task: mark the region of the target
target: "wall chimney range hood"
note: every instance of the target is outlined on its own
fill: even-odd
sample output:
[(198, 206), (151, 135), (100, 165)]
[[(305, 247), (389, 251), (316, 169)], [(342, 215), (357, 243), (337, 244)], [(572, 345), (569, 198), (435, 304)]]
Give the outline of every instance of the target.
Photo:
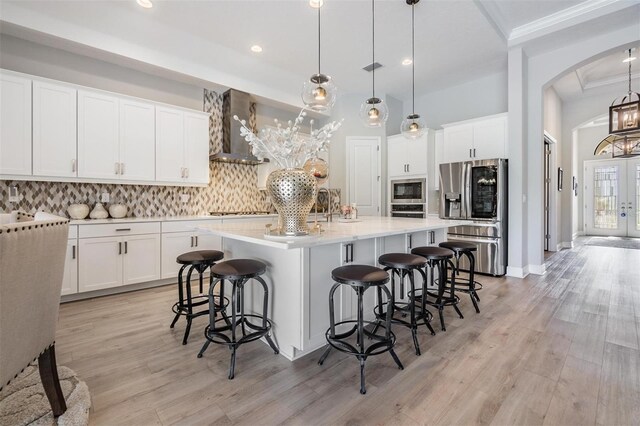
[(251, 96), (247, 93), (232, 89), (230, 89), (223, 94), (223, 143), (221, 152), (210, 155), (210, 161), (225, 162), (254, 165), (263, 163), (251, 153), (251, 147), (240, 134), (240, 124), (232, 118), (235, 114), (241, 119), (245, 119), (249, 123), (255, 122), (255, 106), (252, 102)]

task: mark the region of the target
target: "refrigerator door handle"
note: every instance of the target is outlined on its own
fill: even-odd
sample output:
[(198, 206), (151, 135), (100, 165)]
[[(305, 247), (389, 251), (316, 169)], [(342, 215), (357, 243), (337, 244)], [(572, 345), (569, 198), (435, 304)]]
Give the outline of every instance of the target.
[(462, 213), (462, 217), (467, 219), (471, 218), (471, 185), (470, 185), (472, 165), (468, 163), (464, 165), (463, 172), (463, 186)]

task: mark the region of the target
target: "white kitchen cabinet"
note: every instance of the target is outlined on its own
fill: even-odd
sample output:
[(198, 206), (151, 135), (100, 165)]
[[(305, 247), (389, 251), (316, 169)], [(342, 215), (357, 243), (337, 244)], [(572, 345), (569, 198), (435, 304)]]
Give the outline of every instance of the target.
[(79, 238), (79, 261), (78, 265), (79, 277), (79, 292), (85, 292), (160, 279), (160, 234), (144, 234), (142, 235), (133, 235), (109, 237)]
[(120, 170), (119, 161), (119, 101), (117, 97), (101, 93), (82, 90), (78, 90), (78, 177), (110, 179), (118, 179)]
[(201, 183), (206, 184), (209, 180), (209, 154), (208, 117), (203, 114), (190, 113), (176, 108), (162, 107), (157, 106), (156, 111), (156, 180), (168, 182)]
[(93, 238), (79, 239), (79, 255), (78, 269), (79, 283), (78, 288), (80, 292), (85, 292), (114, 287), (122, 285), (122, 272), (123, 268), (122, 255), (122, 237), (101, 237)]
[(31, 80), (11, 73), (1, 72), (0, 78), (0, 174), (15, 175), (30, 175), (32, 171), (32, 85)]
[(64, 177), (77, 177), (77, 90), (70, 86), (42, 81), (33, 80), (33, 174), (37, 176)]
[(198, 183), (207, 184), (209, 180), (209, 117), (205, 114), (184, 112), (184, 135), (185, 155), (186, 181), (190, 183)]
[(508, 158), (507, 145), (507, 114), (500, 114), (493, 116), (485, 117), (460, 123), (455, 123), (444, 125), (444, 139), (443, 162), (447, 163), (474, 160), (479, 160), (497, 158)]
[(67, 245), (66, 255), (61, 295), (66, 295), (78, 293), (78, 254), (77, 239), (69, 239)]
[(162, 249), (161, 264), (162, 278), (173, 278), (177, 277), (181, 265), (176, 262), (176, 258), (180, 255), (189, 251), (202, 250), (222, 250), (222, 242), (221, 237), (204, 232), (191, 231), (189, 232), (175, 232), (162, 234)]
[(390, 178), (418, 175), (425, 175), (427, 172), (427, 151), (428, 129), (420, 138), (414, 139), (409, 139), (401, 135), (395, 135), (387, 138), (388, 161), (388, 174)]
[(440, 176), (440, 171), (439, 167), (443, 162), (444, 138), (444, 130), (436, 130), (434, 136), (434, 172), (432, 176), (430, 176), (434, 185), (434, 190), (439, 190)]
[(161, 249), (161, 240), (159, 234), (148, 234), (146, 235), (134, 235), (122, 237), (123, 249), (123, 254), (122, 258), (123, 264), (123, 285), (152, 281), (160, 279), (161, 273), (160, 257)]
[(125, 180), (150, 181), (155, 180), (155, 106), (149, 103), (126, 99), (121, 99), (119, 103), (119, 153), (118, 160), (120, 164), (118, 177)]

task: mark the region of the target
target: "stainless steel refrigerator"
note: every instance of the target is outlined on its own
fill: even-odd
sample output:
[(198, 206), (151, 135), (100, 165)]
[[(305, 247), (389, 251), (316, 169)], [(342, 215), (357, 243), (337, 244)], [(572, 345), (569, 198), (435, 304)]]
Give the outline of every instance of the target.
[[(440, 196), (439, 217), (445, 219), (459, 219), (468, 220), (468, 224), (449, 228), (447, 238), (451, 241), (462, 241), (475, 243), (478, 248), (476, 254), (476, 272), (497, 276), (506, 274), (507, 260), (507, 234), (508, 208), (507, 204), (508, 184), (508, 161), (504, 159), (490, 159), (444, 164), (440, 164)], [(463, 256), (460, 269), (468, 269), (468, 263)]]

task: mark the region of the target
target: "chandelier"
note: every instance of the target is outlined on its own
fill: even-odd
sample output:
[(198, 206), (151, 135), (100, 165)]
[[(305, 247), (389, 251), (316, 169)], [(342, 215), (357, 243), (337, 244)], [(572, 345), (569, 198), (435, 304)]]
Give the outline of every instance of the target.
[(631, 63), (632, 59), (631, 55), (632, 49), (628, 49), (628, 64), (628, 93), (619, 100), (615, 99), (609, 109), (609, 134), (626, 134), (640, 131), (640, 94), (631, 91)]

